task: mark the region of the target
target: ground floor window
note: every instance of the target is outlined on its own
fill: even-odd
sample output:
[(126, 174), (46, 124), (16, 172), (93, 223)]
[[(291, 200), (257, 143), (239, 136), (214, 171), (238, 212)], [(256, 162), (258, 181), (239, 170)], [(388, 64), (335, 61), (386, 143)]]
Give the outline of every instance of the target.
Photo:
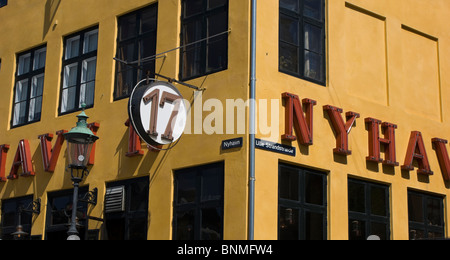
[(383, 185), (352, 179), (348, 179), (348, 196), (349, 218), (349, 240), (360, 240), (373, 239), (390, 240), (390, 218), (389, 195), (389, 187)]
[[(71, 190), (49, 193), (48, 196), (46, 230), (46, 240), (67, 240), (68, 235), (67, 232), (70, 226), (72, 214), (73, 194), (73, 189)], [(88, 191), (88, 187), (80, 187), (79, 192), (77, 210), (77, 229), (81, 240), (85, 240), (87, 235), (88, 220), (87, 213), (88, 203), (82, 201)]]
[(327, 240), (327, 177), (324, 173), (308, 169), (281, 164), (279, 165), (279, 209), (278, 238), (281, 240)]
[(219, 240), (223, 239), (224, 201), (224, 162), (175, 171), (174, 176), (175, 184), (174, 203), (173, 234), (173, 238), (177, 240)]
[(23, 231), (29, 234), (31, 233), (32, 213), (22, 210), (26, 208), (32, 203), (33, 196), (26, 196), (28, 197), (15, 198), (2, 201), (1, 212), (2, 212), (1, 217), (1, 240), (12, 240), (16, 239), (13, 234), (13, 233), (17, 231), (17, 226), (21, 225), (23, 227)]
[(129, 180), (116, 182), (107, 184), (107, 189), (105, 199), (105, 213), (106, 239), (111, 240), (147, 240), (148, 226), (149, 189), (149, 177), (143, 177)]
[(410, 240), (431, 239), (441, 239), (445, 237), (444, 216), (444, 198), (414, 191), (408, 191), (408, 204)]

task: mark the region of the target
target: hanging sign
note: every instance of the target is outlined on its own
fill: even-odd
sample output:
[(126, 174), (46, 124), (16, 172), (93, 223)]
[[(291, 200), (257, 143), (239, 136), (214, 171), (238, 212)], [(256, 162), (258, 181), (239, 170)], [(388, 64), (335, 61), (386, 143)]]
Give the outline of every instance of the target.
[(187, 110), (182, 96), (176, 87), (169, 83), (157, 81), (147, 86), (145, 79), (137, 84), (130, 97), (128, 110), (130, 120), (136, 132), (147, 144), (155, 146), (166, 145), (171, 144), (179, 140), (183, 133), (186, 125), (187, 114)]

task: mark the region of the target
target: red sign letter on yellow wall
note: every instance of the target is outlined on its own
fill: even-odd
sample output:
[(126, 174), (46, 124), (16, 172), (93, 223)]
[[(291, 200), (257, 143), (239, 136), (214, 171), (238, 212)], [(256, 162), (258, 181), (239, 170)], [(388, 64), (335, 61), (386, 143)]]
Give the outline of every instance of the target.
[(413, 131), (411, 135), (406, 156), (404, 165), (402, 166), (402, 170), (412, 171), (414, 169), (413, 160), (417, 160), (419, 166), (418, 173), (426, 175), (433, 175), (433, 172), (431, 170), (427, 155), (424, 144), (421, 132)]
[(445, 181), (450, 181), (450, 161), (447, 148), (446, 147), (446, 143), (447, 145), (448, 141), (443, 139), (438, 138), (434, 138), (433, 140), (432, 138), (432, 143), (434, 144), (437, 156), (443, 176)]
[(127, 157), (141, 156), (145, 153), (144, 152), (141, 148), (141, 141), (139, 136), (136, 132), (133, 126), (130, 121), (130, 119), (128, 119), (125, 123), (126, 127), (127, 125), (129, 129), (128, 147), (128, 151), (126, 154)]
[(58, 160), (61, 149), (64, 142), (64, 138), (63, 134), (68, 132), (66, 130), (62, 130), (55, 133), (58, 137), (54, 146), (52, 150), (51, 142), (53, 138), (53, 134), (47, 133), (49, 134), (41, 135), (38, 137), (40, 141), (42, 157), (44, 168), (46, 172), (51, 172), (52, 174), (55, 170), (56, 165)]
[(21, 140), (19, 143), (17, 150), (10, 173), (8, 177), (8, 179), (15, 179), (19, 178), (18, 173), (19, 168), (21, 165), (23, 173), (20, 175), (26, 177), (32, 176), (35, 176), (35, 172), (33, 170), (33, 166), (32, 164), (30, 148), (28, 140)]
[[(377, 163), (381, 162), (385, 165), (394, 166), (399, 166), (399, 164), (396, 160), (395, 128), (397, 130), (397, 125), (385, 122), (382, 124), (380, 120), (372, 118), (366, 118), (365, 121), (368, 125), (369, 137), (369, 156), (365, 158), (368, 161), (377, 162)], [(381, 144), (384, 144), (385, 160), (382, 160), (380, 155), (381, 149)], [(380, 124), (384, 134), (384, 138), (380, 138)]]
[(5, 170), (6, 163), (7, 153), (10, 147), (10, 146), (5, 144), (0, 146), (0, 182), (4, 182), (8, 179), (6, 179)]
[(354, 112), (350, 112), (346, 113), (346, 118), (347, 122), (345, 123), (340, 114), (344, 111), (340, 108), (335, 107), (328, 105), (323, 107), (324, 111), (328, 113), (334, 130), (336, 134), (336, 147), (334, 150), (334, 154), (347, 155), (351, 155), (352, 151), (348, 149), (348, 136), (357, 118), (361, 117), (359, 114)]
[(304, 99), (302, 102), (305, 107), (306, 117), (305, 116), (298, 96), (293, 94), (287, 93), (283, 93), (282, 96), (286, 103), (285, 122), (285, 135), (282, 136), (282, 140), (293, 141), (297, 140), (297, 138), (293, 133), (293, 127), (295, 127), (295, 130), (299, 137), (298, 139), (301, 144), (306, 145), (313, 145), (313, 106), (317, 105), (316, 101), (309, 99)]

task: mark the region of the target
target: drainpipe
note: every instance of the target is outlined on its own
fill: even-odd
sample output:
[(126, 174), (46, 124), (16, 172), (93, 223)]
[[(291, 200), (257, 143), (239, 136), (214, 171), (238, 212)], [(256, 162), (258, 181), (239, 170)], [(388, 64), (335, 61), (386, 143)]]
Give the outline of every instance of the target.
[(251, 0), (251, 58), (250, 79), (250, 113), (249, 117), (250, 121), (250, 134), (249, 139), (250, 145), (249, 166), (249, 203), (248, 236), (248, 240), (254, 240), (254, 231), (255, 209), (255, 145), (256, 123), (255, 99), (256, 97), (256, 42), (257, 0)]

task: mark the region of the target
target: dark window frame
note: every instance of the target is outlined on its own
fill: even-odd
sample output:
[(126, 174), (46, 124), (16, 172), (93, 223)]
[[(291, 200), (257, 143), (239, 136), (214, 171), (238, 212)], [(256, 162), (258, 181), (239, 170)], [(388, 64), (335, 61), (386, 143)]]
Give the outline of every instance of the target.
[[(105, 218), (105, 225), (108, 225), (108, 221), (115, 220), (124, 220), (124, 233), (125, 235), (124, 240), (135, 240), (136, 238), (131, 237), (130, 230), (130, 224), (133, 220), (140, 219), (145, 219), (146, 226), (145, 227), (145, 239), (147, 239), (148, 232), (149, 204), (149, 177), (141, 177), (139, 178), (130, 179), (122, 181), (107, 183), (105, 188), (110, 188), (122, 186), (125, 186), (125, 200), (124, 202), (125, 206), (125, 210), (122, 212), (105, 213), (104, 220)], [(132, 192), (131, 186), (136, 183), (140, 183), (141, 182), (145, 183), (146, 188), (146, 192), (147, 198), (145, 210), (133, 211), (131, 208), (131, 201), (133, 197), (131, 196)]]
[[(2, 240), (12, 240), (15, 238), (11, 234), (17, 231), (16, 227), (19, 225), (19, 220), (20, 208), (24, 209), (32, 203), (34, 198), (32, 194), (28, 196), (14, 198), (10, 199), (2, 200), (1, 214), (2, 214), (1, 232), (0, 232)], [(28, 233), (31, 234), (33, 214), (30, 212), (24, 212), (23, 210), (21, 217), (21, 224), (23, 228), (23, 232), (24, 231)], [(4, 217), (5, 212), (4, 207), (9, 204), (15, 205), (15, 211), (14, 222), (13, 226), (5, 226), (5, 215)]]
[[(408, 221), (409, 227), (408, 229), (410, 233), (410, 239), (416, 239), (412, 230), (420, 230), (424, 231), (425, 237), (422, 239), (441, 239), (445, 238), (445, 231), (446, 227), (445, 222), (445, 213), (444, 196), (434, 195), (413, 190), (408, 190)], [(429, 212), (428, 211), (427, 205), (426, 201), (429, 199), (438, 200), (440, 201), (440, 214), (441, 226), (435, 226), (431, 225), (426, 222), (428, 220), (427, 216)], [(411, 195), (418, 196), (422, 198), (423, 223), (411, 220), (411, 212), (410, 197)], [(442, 234), (441, 238), (429, 238), (429, 232), (438, 233)]]
[[(40, 121), (42, 116), (42, 106), (44, 99), (43, 95), (44, 91), (45, 79), (45, 75), (46, 61), (43, 67), (34, 69), (35, 61), (35, 56), (38, 51), (45, 49), (45, 60), (47, 55), (47, 45), (45, 44), (40, 46), (24, 52), (17, 54), (16, 69), (15, 78), (14, 93), (12, 103), (12, 111), (10, 124), (12, 128), (16, 128), (35, 123)], [(22, 103), (24, 102), (26, 103), (25, 108), (25, 121), (14, 124), (14, 115), (16, 110), (15, 108), (16, 104)], [(42, 92), (39, 96), (31, 97), (32, 93), (32, 89), (33, 79), (34, 78), (43, 74), (43, 81)], [(30, 106), (31, 100), (41, 97), (41, 106), (39, 114), (34, 113), (34, 117), (38, 116), (32, 120), (29, 120)], [(27, 95), (25, 99), (16, 103), (17, 91), (18, 83), (27, 80)], [(28, 72), (20, 74), (20, 58), (29, 55), (30, 55), (30, 59), (28, 67)]]
[[(326, 17), (326, 5), (325, 0), (320, 0), (322, 9), (320, 15), (322, 19), (317, 19), (309, 17), (304, 14), (305, 7), (304, 0), (298, 0), (298, 12), (283, 8), (280, 3), (279, 12), (279, 72), (280, 72), (299, 78), (319, 85), (326, 86), (327, 71), (326, 60), (326, 28), (325, 23)], [(320, 42), (322, 46), (320, 49), (321, 53), (314, 52), (306, 49), (305, 44), (304, 33), (306, 24), (321, 28), (321, 37)], [(305, 54), (306, 50), (316, 55), (322, 56), (321, 63), (321, 67), (322, 71), (320, 71), (322, 79), (317, 79), (309, 77), (305, 74), (305, 60), (306, 62)], [(298, 57), (295, 59), (298, 63), (298, 71), (296, 72), (285, 69), (281, 66), (282, 48), (283, 44), (296, 48)], [(282, 39), (281, 21), (283, 16), (290, 18), (288, 19), (296, 20), (298, 28), (297, 35), (297, 44), (284, 41)]]
[[(205, 76), (226, 70), (228, 69), (228, 51), (229, 47), (228, 40), (228, 33), (208, 40), (204, 40), (199, 43), (185, 47), (180, 49), (180, 67), (179, 78), (183, 81), (189, 80)], [(181, 42), (180, 46), (184, 46), (192, 43), (196, 41), (189, 42), (185, 42), (185, 26), (196, 21), (201, 23), (201, 34), (198, 40), (206, 39), (208, 37), (216, 35), (217, 33), (210, 34), (211, 29), (208, 28), (208, 18), (222, 13), (226, 11), (226, 22), (227, 26), (226, 31), (229, 27), (229, 0), (225, 0), (225, 4), (208, 9), (209, 0), (202, 0), (202, 12), (188, 16), (186, 14), (186, 9), (185, 5), (187, 0), (181, 1), (182, 6), (181, 25), (180, 42)], [(224, 51), (226, 53), (225, 57), (224, 64), (218, 68), (214, 69), (208, 70), (208, 47), (212, 44), (219, 41), (223, 41), (226, 43), (226, 47)], [(200, 49), (200, 63), (201, 61), (198, 74), (188, 75), (184, 75), (184, 54), (195, 49)]]
[[(73, 195), (74, 189), (69, 190), (64, 190), (53, 192), (47, 194), (48, 198), (45, 227), (45, 240), (49, 240), (49, 233), (64, 233), (64, 237), (66, 238), (66, 234), (69, 229), (69, 220), (71, 217), (71, 211), (66, 213), (70, 214), (67, 218), (67, 222), (65, 223), (53, 224), (53, 211), (52, 207), (55, 199), (66, 198), (69, 204), (72, 205), (73, 201)], [(77, 208), (80, 209), (81, 208), (84, 215), (85, 219), (79, 221), (83, 226), (82, 230), (78, 229), (79, 233), (80, 232), (79, 236), (83, 241), (87, 238), (89, 223), (88, 210), (89, 206), (87, 202), (80, 201), (84, 198), (89, 191), (89, 186), (83, 186), (79, 188), (78, 199), (78, 203)]]
[[(84, 108), (81, 107), (80, 101), (81, 85), (91, 83), (89, 82), (94, 82), (93, 99), (93, 104), (87, 104), (86, 108), (93, 108), (95, 103), (95, 86), (97, 78), (98, 58), (98, 53), (99, 27), (100, 26), (96, 25), (89, 28), (69, 35), (64, 37), (63, 44), (62, 66), (61, 73), (61, 78), (60, 97), (58, 110), (59, 116), (65, 115), (80, 111)], [(65, 80), (65, 71), (67, 66), (74, 65), (72, 64), (76, 64), (77, 68), (76, 83), (74, 86), (67, 87), (66, 89), (72, 88), (76, 88), (75, 95), (75, 101), (74, 108), (63, 112), (62, 110), (64, 86)], [(82, 83), (82, 78), (83, 62), (94, 58), (95, 56), (96, 62), (96, 71), (95, 75), (94, 80), (88, 81)], [(86, 33), (92, 32), (97, 30), (97, 48), (93, 51), (85, 53), (83, 52), (85, 45), (85, 37)], [(70, 58), (66, 58), (67, 50), (67, 46), (68, 40), (79, 37), (78, 55)]]
[[(145, 62), (145, 66), (140, 63), (140, 47), (142, 42), (150, 37), (154, 36), (154, 43), (155, 49), (150, 51), (150, 56), (156, 55), (157, 34), (158, 18), (158, 3), (155, 3), (130, 13), (128, 13), (117, 18), (118, 33), (117, 36), (117, 50), (116, 56), (119, 60), (122, 58), (119, 52), (121, 48), (134, 43), (133, 57), (132, 60), (127, 60), (127, 62), (139, 62), (135, 65), (127, 65), (118, 61), (116, 62), (114, 92), (113, 96), (115, 101), (127, 98), (130, 96), (133, 89), (138, 82), (148, 76), (153, 79), (156, 71), (156, 60), (154, 59), (148, 62)], [(148, 11), (153, 11), (150, 9), (156, 9), (155, 16), (153, 19), (156, 19), (156, 26), (154, 29), (141, 33), (142, 15)], [(127, 18), (136, 16), (134, 31), (134, 36), (124, 39), (120, 39), (121, 35), (121, 22), (126, 20)], [(118, 94), (119, 74), (129, 71), (132, 71), (132, 85), (128, 86), (127, 93), (123, 94)], [(122, 87), (122, 93), (126, 82), (122, 82), (121, 81)], [(148, 57), (141, 57), (141, 59), (150, 58)], [(122, 65), (125, 69), (120, 70)], [(146, 69), (149, 71), (142, 71)]]
[[(205, 209), (220, 208), (222, 213), (220, 239), (223, 240), (224, 230), (224, 196), (225, 174), (225, 166), (224, 162), (215, 163), (186, 169), (174, 171), (174, 185), (173, 218), (173, 240), (177, 240), (178, 222), (177, 224), (178, 215), (185, 214), (193, 210), (194, 212), (193, 240), (203, 240), (201, 229), (203, 221), (202, 214), (202, 210)], [(203, 184), (205, 172), (212, 169), (221, 169), (219, 173), (221, 176), (220, 199), (202, 200), (203, 193), (202, 192), (204, 187)], [(195, 187), (196, 194), (194, 202), (182, 203), (178, 201), (178, 180), (177, 176), (185, 174), (195, 174)]]
[[(390, 240), (391, 235), (390, 226), (391, 226), (390, 219), (391, 214), (390, 211), (390, 190), (389, 186), (366, 181), (356, 179), (352, 178), (348, 178), (348, 193), (350, 193), (350, 184), (361, 185), (364, 187), (364, 212), (351, 211), (350, 207), (351, 203), (350, 201), (352, 198), (348, 194), (349, 210), (349, 239), (351, 238), (354, 227), (352, 225), (352, 221), (361, 221), (365, 222), (364, 230), (366, 234), (372, 234), (372, 228), (371, 224), (375, 223), (384, 224), (386, 225), (386, 239)], [(372, 207), (371, 192), (372, 188), (383, 189), (385, 194), (386, 202), (385, 209), (386, 215), (384, 216), (377, 215), (372, 212)], [(362, 238), (367, 240), (367, 237)]]
[(0, 0), (0, 8), (1, 8), (7, 5), (8, 4), (8, 0)]
[[(327, 189), (328, 185), (327, 174), (323, 172), (306, 168), (294, 166), (288, 164), (280, 163), (279, 166), (278, 204), (278, 239), (281, 240), (281, 230), (282, 226), (281, 219), (281, 209), (286, 207), (297, 210), (299, 212), (297, 221), (298, 225), (298, 240), (306, 240), (308, 231), (306, 227), (306, 213), (311, 213), (322, 214), (322, 240), (327, 240), (328, 234), (328, 204)], [(281, 193), (281, 177), (283, 168), (287, 170), (296, 172), (298, 175), (298, 181), (297, 185), (298, 193), (298, 200), (294, 200), (282, 198)], [(308, 203), (306, 200), (307, 189), (305, 180), (307, 175), (311, 176), (320, 177), (322, 178), (322, 205)]]

